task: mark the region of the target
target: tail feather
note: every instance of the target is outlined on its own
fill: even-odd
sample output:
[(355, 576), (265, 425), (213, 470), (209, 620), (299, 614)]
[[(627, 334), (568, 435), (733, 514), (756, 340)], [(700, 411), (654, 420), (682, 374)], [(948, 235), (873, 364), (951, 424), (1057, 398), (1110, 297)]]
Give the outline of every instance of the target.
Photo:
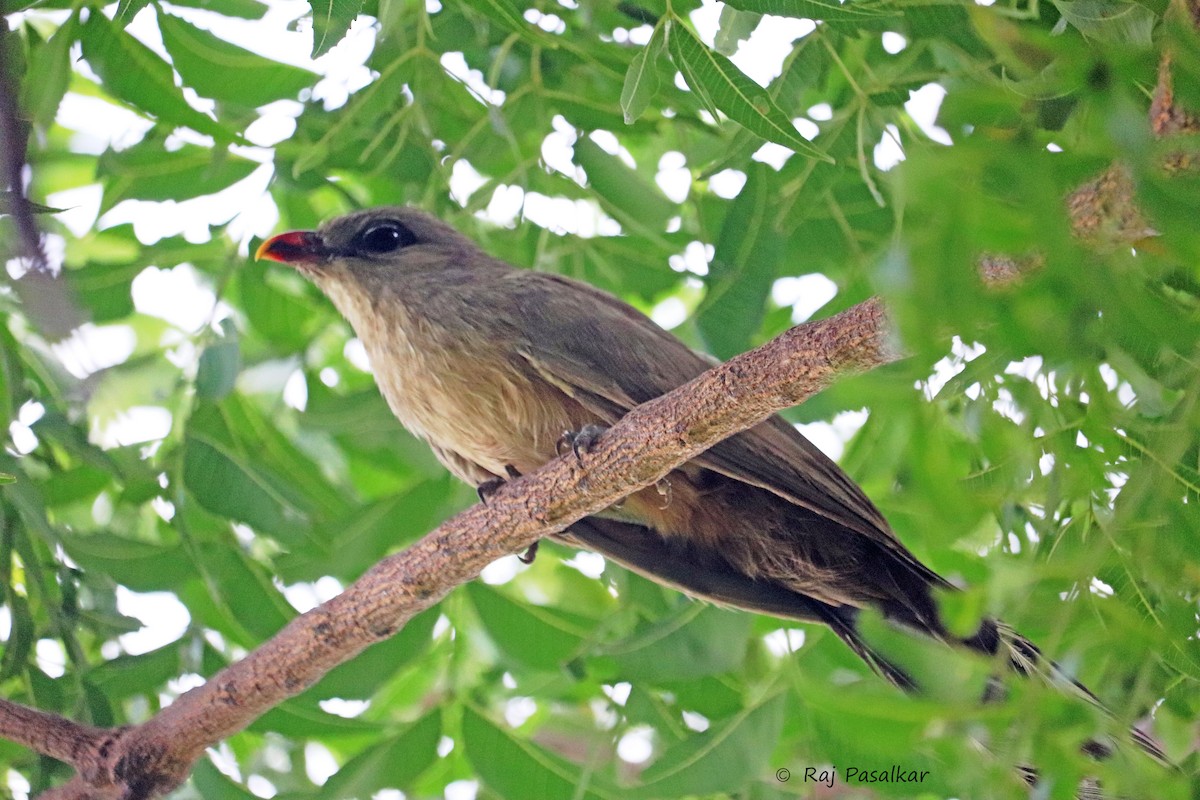
[[(874, 671), (905, 692), (917, 692), (920, 687), (914, 676), (879, 651), (859, 631), (859, 609), (849, 606), (835, 606), (794, 591), (776, 583), (751, 579), (735, 570), (717, 554), (692, 547), (687, 541), (665, 539), (634, 523), (592, 517), (580, 521), (557, 537), (571, 544), (591, 549), (652, 579), (714, 603), (802, 621), (824, 623)], [(908, 597), (906, 602), (887, 603), (881, 610), (889, 621), (954, 646), (960, 646), (1003, 661), (1016, 674), (1040, 679), (1099, 708), (1111, 716), (1094, 693), (1042, 654), (1038, 647), (1008, 625), (998, 620), (985, 619), (974, 635), (962, 638), (950, 634), (941, 624), (928, 585), (919, 583), (912, 575), (901, 574), (892, 576), (899, 594)], [(1169, 766), (1169, 761), (1156, 743), (1136, 728), (1129, 733), (1134, 743), (1158, 762)], [(1086, 752), (1101, 759), (1110, 755), (1116, 744), (1093, 741), (1084, 746)], [(996, 676), (982, 698), (985, 702), (1002, 699), (1004, 692), (1002, 676)]]
[(822, 616), (822, 620), (859, 658), (877, 673), (902, 690), (908, 693), (913, 693), (919, 690), (918, 684), (908, 672), (887, 658), (862, 637), (857, 627), (858, 609), (848, 606), (828, 607), (828, 613)]
[[(1116, 717), (1088, 687), (1064, 671), (1056, 662), (1044, 656), (1036, 646), (1010, 626), (998, 620), (986, 620), (981, 629), (989, 626), (995, 629), (997, 641), (1013, 670), (1025, 676), (1038, 678), (1060, 691), (1083, 700), (1101, 711), (1110, 719)], [(1171, 766), (1170, 760), (1158, 744), (1144, 732), (1136, 728), (1129, 728), (1129, 739), (1140, 749), (1163, 766)], [(1095, 758), (1104, 759), (1111, 756), (1116, 745), (1115, 741), (1092, 740), (1084, 744), (1084, 751)]]
[[(1115, 716), (1088, 687), (1067, 673), (1055, 662), (1044, 655), (1038, 647), (1008, 624), (999, 620), (985, 619), (975, 634), (964, 638), (949, 636), (943, 631), (922, 630), (926, 634), (953, 644), (959, 644), (985, 655), (1003, 659), (1013, 672), (1024, 677), (1039, 679), (1070, 696), (1077, 697), (1103, 712), (1110, 719)], [(857, 632), (850, 616), (850, 631), (844, 632), (830, 624), (842, 639), (867, 663), (899, 688), (910, 692), (917, 687), (911, 676), (873, 651)], [(1128, 737), (1137, 747), (1163, 766), (1171, 766), (1171, 762), (1158, 744), (1144, 732), (1136, 728), (1130, 728)], [(1083, 747), (1084, 752), (1097, 759), (1109, 758), (1117, 745), (1116, 741), (1089, 740)], [(999, 701), (1004, 695), (1002, 676), (997, 675), (990, 681), (983, 698), (984, 702)], [(902, 677), (897, 681), (896, 673)]]

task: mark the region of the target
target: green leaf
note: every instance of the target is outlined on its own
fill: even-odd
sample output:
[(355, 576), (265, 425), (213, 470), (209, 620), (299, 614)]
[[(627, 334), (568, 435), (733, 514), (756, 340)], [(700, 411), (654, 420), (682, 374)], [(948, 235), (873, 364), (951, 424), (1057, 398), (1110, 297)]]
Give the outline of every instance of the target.
[(595, 622), (551, 608), (534, 606), (518, 602), (478, 581), (472, 581), (466, 585), (467, 591), (490, 636), (500, 648), (513, 658), (537, 669), (557, 670), (578, 653), (586, 635), (595, 627)]
[(250, 725), (248, 730), (256, 732), (271, 732), (294, 738), (313, 738), (378, 736), (382, 725), (366, 720), (344, 718), (304, 704), (293, 699), (276, 706)]
[(746, 184), (732, 204), (721, 227), (706, 280), (708, 287), (704, 300), (696, 316), (696, 322), (711, 352), (720, 359), (727, 359), (748, 349), (764, 318), (766, 301), (777, 273), (778, 262), (784, 250), (781, 238), (773, 228), (771, 217), (778, 203), (770, 178), (770, 167), (756, 163), (748, 172)]
[(190, 106), (175, 83), (171, 66), (135, 38), (113, 24), (98, 9), (92, 8), (82, 28), (82, 45), (84, 57), (101, 80), (105, 92), (166, 123), (189, 127), (198, 132), (210, 135), (219, 141), (229, 141), (237, 138), (222, 125)]
[[(0, 681), (5, 681), (12, 676), (22, 673), (26, 667), (26, 661), (33, 649), (38, 636), (37, 626), (32, 616), (29, 601), (19, 593), (11, 589), (6, 582), (0, 581), (0, 596), (10, 611), (11, 619), (11, 626), (5, 642), (4, 650), (0, 655)], [(11, 561), (11, 553), (5, 548), (0, 548), (0, 554)]]
[(169, 590), (194, 574), (180, 546), (156, 544), (105, 533), (88, 534), (64, 534), (60, 536), (62, 545), (73, 561), (85, 569), (107, 576), (135, 591), (144, 592)]
[(172, 5), (203, 9), (229, 17), (252, 20), (261, 19), (269, 9), (269, 5), (258, 0), (173, 0)]
[[(892, 22), (911, 40), (946, 41), (977, 58), (993, 58), (992, 51), (981, 40), (973, 19), (990, 16), (999, 17), (993, 10), (981, 7), (968, 8), (960, 4), (942, 4), (928, 0), (901, 0), (899, 5), (903, 10), (903, 18)], [(1035, 59), (1041, 56), (1028, 40), (1021, 44), (1021, 51), (1033, 51)], [(1022, 52), (1028, 58), (1030, 53)]]
[(141, 10), (145, 8), (150, 4), (150, 0), (119, 0), (113, 19), (114, 24), (123, 29), (128, 26)]
[(238, 381), (238, 374), (241, 370), (241, 350), (238, 344), (238, 330), (230, 320), (226, 319), (221, 322), (221, 338), (204, 349), (196, 373), (196, 397), (217, 401), (231, 392)]
[[(58, 29), (49, 40), (37, 47), (31, 54), (23, 88), (22, 107), (28, 118), (38, 128), (45, 129), (53, 123), (60, 103), (67, 90), (71, 74), (70, 49), (78, 35), (78, 17), (73, 13)], [(4, 204), (0, 201), (0, 213), (4, 213)]]
[(184, 649), (180, 643), (173, 643), (140, 655), (122, 655), (104, 662), (87, 673), (88, 680), (95, 685), (112, 701), (117, 701), (140, 694), (147, 695), (155, 693), (184, 669), (181, 660)]
[(606, 152), (588, 137), (582, 137), (574, 144), (574, 161), (586, 171), (589, 185), (610, 212), (625, 226), (654, 235), (662, 235), (670, 217), (677, 213), (677, 208), (665, 197), (656, 185), (646, 180), (616, 157)]
[(161, 142), (149, 138), (125, 150), (105, 152), (99, 160), (97, 173), (104, 178), (105, 190), (102, 211), (110, 209), (122, 200), (133, 199), (158, 201), (186, 199), (216, 193), (247, 177), (258, 167), (257, 163), (241, 157), (189, 143), (171, 152), (164, 150)]
[(319, 305), (307, 296), (289, 291), (272, 282), (269, 270), (262, 265), (247, 265), (237, 271), (236, 283), (241, 304), (249, 323), (255, 331), (290, 352), (303, 352), (316, 333), (327, 320)]
[(362, 11), (365, 0), (308, 0), (312, 13), (312, 20), (314, 40), (311, 56), (315, 59), (327, 52), (340, 42), (349, 29), (352, 23)]
[[(112, 486), (114, 476), (108, 471), (85, 464), (57, 474), (54, 479), (45, 483), (43, 493), (47, 507), (70, 504), (82, 500), (93, 501), (100, 491)], [(2, 482), (11, 483), (14, 479)]]
[(480, 0), (469, 5), (473, 10), (485, 15), (508, 30), (542, 46), (552, 49), (563, 46), (560, 37), (552, 36), (525, 20), (523, 16), (524, 6), (511, 0)]
[(397, 633), (388, 639), (373, 645), (354, 658), (334, 668), (303, 694), (305, 698), (326, 699), (336, 697), (346, 699), (369, 699), (380, 686), (414, 661), (421, 658), (432, 642), (432, 631), (441, 612), (440, 607), (436, 606), (416, 615)]
[(772, 86), (777, 102), (784, 108), (804, 108), (813, 97), (820, 97), (816, 93), (826, 78), (832, 63), (832, 59), (824, 41), (827, 31), (819, 29), (794, 43), (792, 52), (785, 60), (781, 76)]
[(145, 7), (150, 5), (150, 0), (118, 0), (118, 4), (116, 4), (116, 12), (113, 16), (113, 23), (117, 25), (122, 29), (125, 29), (127, 25), (133, 22), (133, 18), (138, 16), (138, 12), (142, 11)]
[(132, 282), (147, 266), (139, 258), (136, 262), (109, 264), (90, 259), (85, 267), (65, 271), (64, 276), (76, 295), (87, 307), (91, 314), (91, 321), (98, 323), (109, 322), (127, 317), (135, 311), (132, 295)]
[(683, 74), (690, 88), (710, 99), (713, 105), (732, 119), (763, 138), (788, 147), (806, 156), (832, 162), (831, 158), (806, 140), (798, 133), (790, 118), (778, 107), (769, 93), (743, 73), (725, 57), (708, 48), (680, 21), (676, 20), (668, 33), (668, 44), (672, 59)]
[(833, 0), (728, 0), (726, 5), (742, 11), (819, 20), (836, 26), (840, 23), (879, 29), (885, 27), (885, 20), (900, 18), (899, 14), (886, 3), (869, 0), (850, 0), (844, 3)]
[(741, 42), (748, 40), (762, 19), (762, 14), (754, 12), (741, 11), (729, 4), (725, 4), (721, 10), (718, 29), (714, 39), (714, 49), (720, 54), (731, 57), (737, 52)]
[(175, 16), (164, 13), (159, 15), (159, 26), (164, 44), (185, 84), (196, 90), (200, 95), (243, 107), (257, 107), (281, 99), (294, 99), (302, 89), (313, 85), (320, 78), (317, 74), (301, 68), (273, 61), (232, 44)]
[(566, 797), (575, 800), (596, 800), (600, 798), (615, 798), (626, 795), (602, 787), (594, 772), (585, 774), (580, 767), (526, 740), (517, 738), (492, 724), (472, 708), (466, 706), (463, 710), (462, 729), (466, 755), (485, 784), (505, 800), (561, 800)]
[(322, 787), (316, 797), (333, 800), (355, 797), (367, 798), (383, 789), (409, 790), (412, 783), (438, 758), (437, 747), (442, 731), (441, 709), (435, 709), (397, 735), (384, 738), (366, 748), (344, 764)]
[[(306, 518), (336, 518), (347, 513), (352, 504), (344, 493), (330, 484), (319, 464), (281, 432), (270, 417), (241, 395), (233, 393), (217, 404), (203, 403), (193, 413), (188, 425), (188, 433), (210, 441), (230, 454), (254, 473), (258, 481), (284, 504)], [(309, 542), (307, 525), (303, 525), (305, 540)]]
[(1182, 397), (1181, 393), (1165, 391), (1163, 386), (1144, 370), (1131, 355), (1118, 347), (1112, 346), (1106, 354), (1107, 360), (1123, 379), (1129, 382), (1135, 393), (1137, 411), (1146, 418), (1161, 418), (1167, 416)]
[(63, 8), (67, 5), (60, 0), (57, 5), (46, 0), (4, 0), (0, 5), (0, 15), (9, 15), (26, 9), (36, 5), (40, 8), (49, 8), (54, 7)]
[(199, 795), (207, 800), (256, 800), (256, 796), (234, 782), (215, 767), (207, 756), (200, 759), (191, 773), (190, 779), (192, 784)]
[[(193, 560), (192, 569), (205, 576), (205, 588), (211, 593), (211, 598), (219, 603), (222, 611), (233, 619), (240, 643), (254, 646), (274, 635), (295, 616), (296, 612), (274, 583), (274, 576), (247, 555), (233, 540), (224, 539), (216, 542), (208, 542), (188, 551)], [(196, 516), (196, 509), (184, 508), (189, 519)]]
[(672, 747), (642, 773), (643, 786), (634, 792), (635, 796), (649, 798), (715, 794), (725, 792), (735, 792), (749, 782), (766, 777), (770, 770), (770, 760), (784, 723), (785, 696), (780, 692), (756, 707), (745, 710), (732, 719), (693, 736)]
[(143, 468), (138, 465), (127, 471), (123, 466), (119, 465), (114, 453), (105, 451), (88, 441), (87, 433), (72, 423), (65, 415), (54, 409), (48, 409), (32, 427), (39, 437), (52, 441), (69, 455), (72, 460), (77, 459), (81, 465), (91, 466), (105, 472), (117, 480), (136, 479), (139, 475), (145, 475)]
[(742, 663), (752, 621), (752, 616), (698, 603), (683, 604), (676, 612), (643, 627), (631, 636), (604, 649), (602, 658), (612, 661), (621, 679), (650, 681), (657, 685), (671, 681), (690, 680), (731, 671)]
[[(369, 486), (361, 474), (356, 481), (365, 495), (385, 498), (398, 494), (402, 482), (441, 481), (443, 498), (451, 480), (425, 443), (404, 430), (374, 386), (348, 394), (340, 394), (328, 388), (318, 379), (309, 382), (309, 403), (303, 418), (305, 430), (330, 434), (352, 457), (351, 466), (382, 471)], [(401, 527), (401, 537), (408, 529)]]
[(407, 490), (392, 488), (388, 495), (377, 501), (334, 518), (314, 529), (312, 546), (295, 548), (277, 561), (277, 569), (287, 580), (312, 580), (326, 574), (352, 580), (389, 552), (414, 541), (437, 525), (450, 510), (445, 479), (421, 481)]
[(15, 352), (16, 348), (15, 339), (9, 331), (3, 329), (0, 333), (0, 426), (6, 430), (10, 427), (15, 409), (23, 399), (22, 370)]
[(248, 461), (214, 441), (189, 430), (184, 452), (184, 482), (202, 506), (217, 515), (244, 522), (252, 527), (287, 541), (303, 537), (307, 524), (300, 511), (292, 506)]
[(665, 25), (658, 25), (654, 30), (648, 43), (635, 54), (626, 73), (620, 99), (621, 106), (626, 124), (631, 124), (640, 118), (656, 95), (659, 88), (659, 77), (656, 62), (663, 48), (665, 37)]
[(200, 357), (195, 385), (198, 397), (209, 400), (219, 400), (231, 393), (235, 385), (241, 365), (240, 351), (236, 336), (236, 330), (231, 326), (227, 326), (232, 335), (229, 339), (220, 341), (205, 348)]

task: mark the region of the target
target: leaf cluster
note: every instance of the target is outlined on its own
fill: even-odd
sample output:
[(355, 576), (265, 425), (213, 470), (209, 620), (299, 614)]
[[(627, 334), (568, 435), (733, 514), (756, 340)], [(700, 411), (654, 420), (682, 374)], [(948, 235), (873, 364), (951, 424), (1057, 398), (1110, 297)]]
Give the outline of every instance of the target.
[[(966, 632), (986, 613), (1009, 620), (1102, 697), (1115, 721), (1039, 685), (1012, 681), (1007, 701), (981, 709), (976, 690), (991, 666), (923, 643), (894, 643), (927, 666), (929, 696), (904, 698), (878, 681), (827, 631), (709, 607), (553, 544), (525, 571), (503, 562), (398, 633), (267, 714), (199, 767), (178, 797), (244, 798), (267, 790), (289, 798), (442, 797), (454, 781), (477, 781), (480, 798), (785, 797), (807, 794), (805, 766), (928, 769), (923, 785), (840, 786), (846, 796), (1025, 797), (1011, 764), (1037, 765), (1052, 797), (1067, 797), (1086, 770), (1128, 795), (1182, 798), (1194, 791), (1200, 660), (1194, 635), (1200, 564), (1200, 237), (1196, 236), (1197, 179), (1158, 168), (1182, 144), (1151, 141), (1145, 115), (1163, 49), (1173, 49), (1178, 103), (1200, 109), (1200, 42), (1159, 2), (998, 0), (993, 6), (924, 0), (729, 0), (712, 29), (699, 2), (315, 0), (302, 20), (283, 20), (258, 0), (121, 0), (114, 9), (80, 0), (5, 0), (35, 202), (80, 216), (41, 217), (62, 260), (62, 293), (92, 320), (86, 332), (58, 342), (19, 291), (0, 289), (0, 422), (9, 433), (0, 492), (0, 689), (6, 697), (102, 726), (137, 722), (275, 633), (287, 620), (473, 500), (391, 416), (339, 315), (315, 289), (282, 266), (246, 263), (258, 208), (296, 229), (361, 206), (412, 203), (439, 213), (511, 263), (585, 279), (647, 310), (686, 309), (676, 334), (721, 358), (749, 349), (813, 311), (795, 287), (837, 286), (823, 314), (882, 292), (896, 318), (908, 361), (844, 383), (789, 414), (797, 422), (864, 420), (840, 458), (912, 549), (938, 571), (972, 588), (943, 602), (951, 624)], [(1156, 234), (1149, 241), (1106, 245), (1073, 237), (1065, 196), (1117, 160)], [(1132, 757), (1096, 767), (1078, 754), (1079, 743), (1153, 711), (1156, 731), (1184, 769), (1168, 776)], [(36, 792), (66, 778), (65, 767), (0, 741), (0, 775), (17, 775)], [(937, 122), (955, 144), (934, 142), (904, 107), (912, 92), (935, 83), (947, 91)], [(1015, 287), (984, 287), (974, 264), (996, 252), (1042, 264)], [(741, 60), (777, 28), (797, 31), (773, 77), (752, 79)], [(311, 60), (270, 58), (246, 43), (312, 31)], [(135, 636), (151, 608), (181, 608), (179, 630), (146, 649)], [(101, 137), (71, 107), (124, 121), (119, 136)], [(900, 167), (880, 168), (875, 149), (891, 141), (904, 148)], [(357, 45), (365, 52), (358, 70), (323, 74)], [(155, 281), (168, 281), (175, 295), (153, 301)], [(291, 133), (264, 140), (267, 122)], [(17, 241), (2, 216), (0, 242)]]

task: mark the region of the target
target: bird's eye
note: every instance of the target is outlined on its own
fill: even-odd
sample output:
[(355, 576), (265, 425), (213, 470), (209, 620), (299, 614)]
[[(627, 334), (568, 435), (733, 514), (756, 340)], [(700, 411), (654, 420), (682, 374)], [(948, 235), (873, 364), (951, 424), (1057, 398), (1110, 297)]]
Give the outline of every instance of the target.
[(372, 254), (385, 254), (417, 243), (417, 237), (406, 227), (397, 222), (388, 220), (372, 224), (360, 233), (356, 238), (354, 243), (361, 252)]

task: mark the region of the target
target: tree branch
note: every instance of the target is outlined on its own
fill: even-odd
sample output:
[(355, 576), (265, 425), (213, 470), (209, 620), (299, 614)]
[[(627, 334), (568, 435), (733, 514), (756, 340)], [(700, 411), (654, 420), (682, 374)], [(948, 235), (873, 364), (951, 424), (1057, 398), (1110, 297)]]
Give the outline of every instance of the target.
[(24, 314), (48, 341), (57, 342), (69, 336), (85, 319), (70, 289), (60, 275), (52, 271), (43, 246), (42, 233), (35, 219), (34, 207), (25, 194), (23, 177), (26, 164), (27, 128), (18, 115), (18, 80), (12, 66), (14, 59), (8, 48), (15, 44), (16, 34), (9, 31), (6, 20), (0, 15), (0, 191), (0, 214), (11, 215), (17, 233), (16, 254), (25, 259), (29, 267), (22, 277), (11, 284), (22, 303)]
[(105, 737), (107, 732), (102, 729), (79, 724), (59, 716), (23, 706), (0, 698), (0, 736), (62, 761), (75, 765), (85, 758), (88, 750)]
[(42, 269), (46, 268), (46, 258), (41, 246), (41, 235), (34, 220), (31, 206), (24, 195), (22, 175), (25, 164), (25, 138), (18, 115), (17, 104), (17, 79), (10, 66), (12, 59), (8, 53), (8, 48), (15, 35), (9, 31), (6, 20), (0, 16), (0, 187), (8, 186), (11, 207), (8, 211), (13, 217), (20, 240), (21, 249), (34, 266)]
[[(578, 459), (571, 453), (501, 487), (485, 505), (475, 505), (446, 522), (405, 551), (382, 560), (338, 596), (290, 622), (276, 636), (196, 689), (190, 690), (143, 725), (110, 731), (90, 728), (7, 702), (0, 706), (0, 734), (75, 766), (78, 774), (71, 782), (42, 796), (56, 800), (83, 798), (137, 800), (159, 797), (181, 783), (205, 748), (239, 731), (271, 707), (312, 685), (332, 668), (393, 634), (415, 615), (433, 605), (455, 587), (476, 577), (485, 566), (616, 502), (636, 490), (654, 484), (674, 468), (727, 437), (755, 425), (781, 409), (800, 403), (843, 375), (860, 372), (898, 359), (881, 301), (871, 299), (833, 317), (795, 327), (765, 345), (710, 370), (684, 386), (634, 409), (604, 434), (593, 450)], [(50, 731), (37, 735), (28, 729), (36, 723)]]

